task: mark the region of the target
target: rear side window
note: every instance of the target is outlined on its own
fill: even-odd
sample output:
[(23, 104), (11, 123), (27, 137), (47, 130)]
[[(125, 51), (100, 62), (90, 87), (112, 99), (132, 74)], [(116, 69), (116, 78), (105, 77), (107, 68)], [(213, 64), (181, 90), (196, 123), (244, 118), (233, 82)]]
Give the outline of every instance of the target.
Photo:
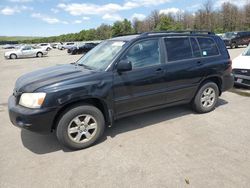
[(193, 57), (192, 50), (190, 43), (189, 38), (185, 37), (181, 38), (164, 38), (167, 51), (168, 61), (175, 61), (179, 60), (188, 59)]
[(203, 57), (212, 56), (219, 55), (219, 53), (216, 43), (210, 38), (203, 38), (199, 37), (201, 38), (198, 37), (197, 39), (199, 43), (201, 49), (201, 53)]

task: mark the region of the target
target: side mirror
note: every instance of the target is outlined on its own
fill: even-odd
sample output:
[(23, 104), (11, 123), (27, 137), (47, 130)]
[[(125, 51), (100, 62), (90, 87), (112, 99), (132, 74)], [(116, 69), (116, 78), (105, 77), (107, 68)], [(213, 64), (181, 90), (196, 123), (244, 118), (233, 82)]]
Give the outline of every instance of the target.
[(120, 72), (124, 72), (132, 70), (132, 63), (130, 61), (126, 60), (120, 60), (122, 61), (118, 62), (117, 67), (117, 71)]

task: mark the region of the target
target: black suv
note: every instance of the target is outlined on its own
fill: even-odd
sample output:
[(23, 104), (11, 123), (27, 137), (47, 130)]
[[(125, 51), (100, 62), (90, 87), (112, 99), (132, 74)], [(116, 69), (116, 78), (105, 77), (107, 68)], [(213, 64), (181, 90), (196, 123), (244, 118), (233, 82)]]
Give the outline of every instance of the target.
[(68, 53), (72, 55), (80, 54), (84, 54), (91, 50), (96, 46), (99, 44), (97, 43), (85, 43), (85, 44), (79, 47), (75, 46), (72, 47), (67, 50)]
[(225, 43), (225, 45), (230, 47), (231, 48), (236, 48), (241, 45), (248, 45), (250, 42), (250, 31), (242, 31), (240, 32), (228, 32), (224, 34), (222, 38)]
[(28, 73), (17, 80), (13, 94), (9, 99), (8, 103), (10, 119), (13, 125), (33, 131), (43, 133), (55, 131), (58, 139), (63, 145), (72, 149), (86, 148), (96, 142), (102, 135), (106, 126), (112, 125), (115, 120), (126, 116), (169, 106), (191, 103), (194, 110), (199, 113), (205, 113), (213, 110), (221, 93), (233, 87), (233, 77), (231, 73), (231, 61), (224, 43), (220, 38), (212, 33), (190, 32), (185, 32), (152, 32), (134, 35), (112, 38), (101, 43), (74, 64), (60, 65)]

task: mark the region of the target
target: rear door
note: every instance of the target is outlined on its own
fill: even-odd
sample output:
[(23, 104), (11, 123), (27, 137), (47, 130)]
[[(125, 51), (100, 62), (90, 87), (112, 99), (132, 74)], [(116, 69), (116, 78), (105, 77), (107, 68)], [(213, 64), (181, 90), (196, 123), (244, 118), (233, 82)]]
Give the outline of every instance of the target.
[(27, 46), (23, 48), (22, 51), (22, 57), (32, 57), (34, 55), (34, 51), (32, 47), (31, 46)]
[(168, 90), (167, 95), (167, 103), (186, 101), (184, 100), (190, 100), (194, 94), (198, 85), (203, 77), (205, 76), (206, 72), (203, 62), (201, 51), (199, 47), (198, 43), (195, 37), (183, 37), (177, 36), (179, 37), (170, 37), (164, 38), (165, 45), (167, 54), (166, 67), (166, 82), (167, 80), (166, 86)]

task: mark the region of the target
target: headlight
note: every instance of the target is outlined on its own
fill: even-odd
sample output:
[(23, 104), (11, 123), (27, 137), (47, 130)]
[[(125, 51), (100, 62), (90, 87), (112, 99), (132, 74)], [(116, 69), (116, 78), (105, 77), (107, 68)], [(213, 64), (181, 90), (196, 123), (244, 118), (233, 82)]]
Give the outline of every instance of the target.
[(19, 103), (22, 106), (30, 108), (40, 108), (43, 103), (46, 96), (46, 93), (23, 93), (21, 96)]

